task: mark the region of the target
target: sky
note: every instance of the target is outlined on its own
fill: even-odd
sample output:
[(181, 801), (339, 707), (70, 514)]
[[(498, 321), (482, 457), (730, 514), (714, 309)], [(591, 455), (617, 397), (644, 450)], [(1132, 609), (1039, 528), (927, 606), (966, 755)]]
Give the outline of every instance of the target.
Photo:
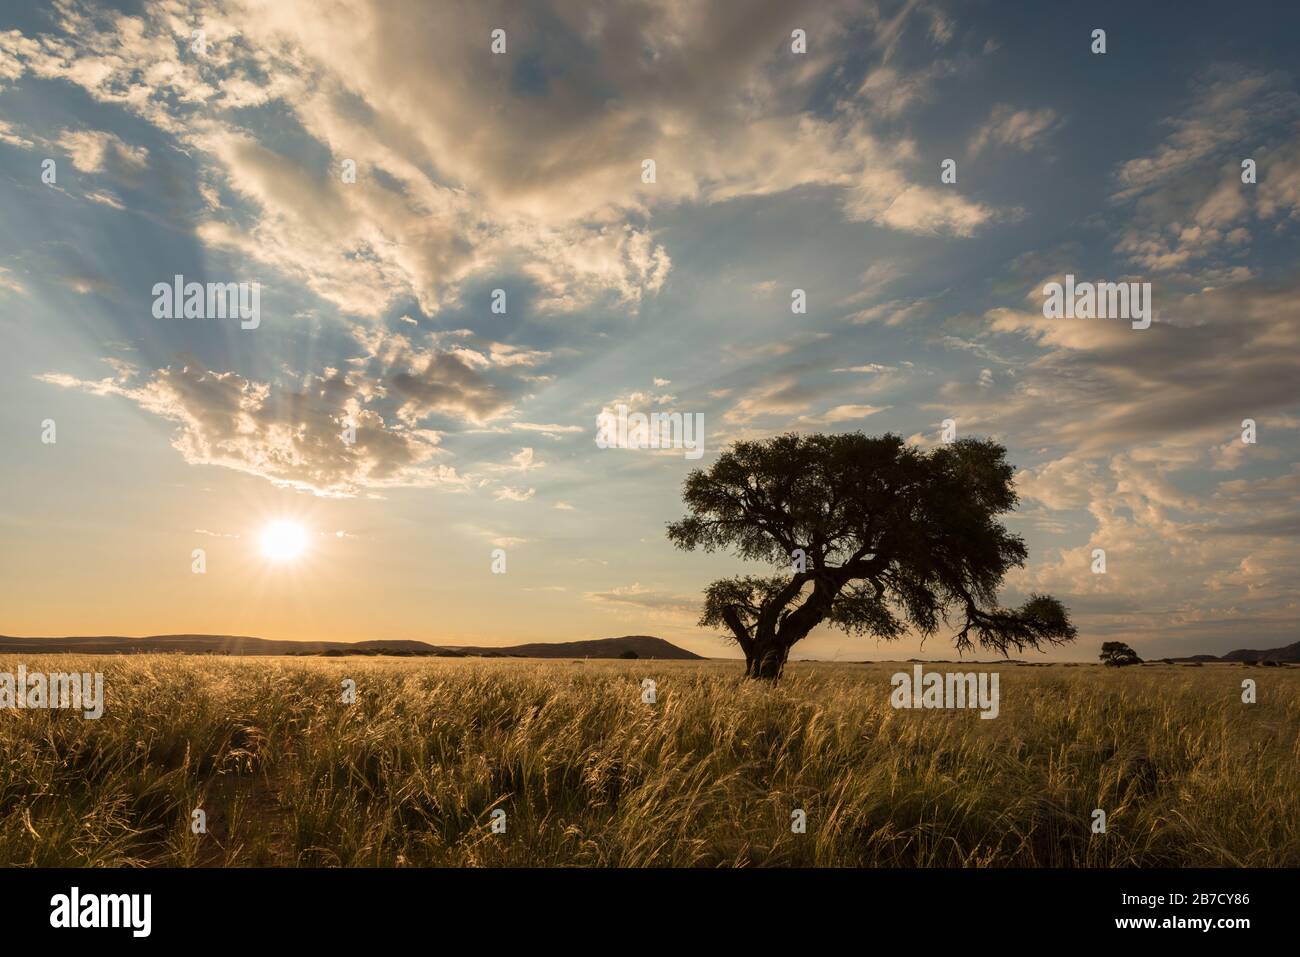
[[(1104, 4), (861, 2), (430, 4), (421, 0), (250, 0), (95, 3), (60, 0), (0, 8), (0, 448), (0, 632), (15, 635), (208, 633), (325, 640), (404, 639), (487, 645), (653, 633), (706, 656), (737, 655), (716, 630), (697, 627), (702, 591), (712, 579), (761, 570), (729, 555), (679, 552), (664, 527), (683, 516), (681, 482), (732, 442), (796, 431), (895, 433), (924, 448), (943, 441), (944, 425), (1006, 445), (1021, 503), (1005, 522), (1028, 543), (1029, 562), (1006, 577), (1005, 604), (1045, 591), (1069, 606), (1080, 638), (1048, 658), (1095, 661), (1102, 641), (1125, 640), (1147, 658), (1280, 646), (1300, 639), (1300, 271), (1300, 98), (1294, 73), (1300, 10), (1289, 4)], [(618, 407), (704, 416), (704, 451), (600, 448), (597, 417)], [(1065, 279), (1150, 285), (1150, 328), (1119, 318), (1046, 318), (1044, 286)], [(159, 318), (156, 285), (183, 282), (257, 284), (259, 318)], [(947, 634), (886, 644), (819, 628), (792, 655), (842, 660), (956, 656)], [(268, 558), (264, 530), (280, 521), (304, 531), (300, 558)]]

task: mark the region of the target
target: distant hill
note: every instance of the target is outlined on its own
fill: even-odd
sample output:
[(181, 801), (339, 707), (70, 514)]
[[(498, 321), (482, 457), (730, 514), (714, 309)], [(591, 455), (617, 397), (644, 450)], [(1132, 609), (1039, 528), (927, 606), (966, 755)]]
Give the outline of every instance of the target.
[(1265, 660), (1292, 663), (1300, 663), (1300, 641), (1284, 647), (1265, 650), (1241, 649), (1230, 652), (1222, 656), (1217, 656), (1205, 654), (1168, 659), (1177, 662), (1238, 662), (1253, 663)]
[(639, 658), (687, 660), (703, 660), (702, 656), (692, 653), (658, 637), (639, 635), (579, 641), (548, 643), (534, 643), (503, 647), (450, 646), (451, 650), (471, 655), (500, 655), (516, 657), (545, 658), (619, 658), (627, 652), (633, 652)]
[(561, 643), (535, 643), (505, 647), (443, 647), (416, 640), (370, 640), (355, 642), (275, 640), (248, 636), (209, 635), (156, 635), (136, 638), (117, 636), (22, 637), (0, 636), (0, 653), (66, 653), (99, 654), (160, 653), (223, 654), (247, 656), (292, 655), (385, 654), (448, 657), (482, 656), (491, 657), (564, 658), (619, 658), (632, 651), (639, 658), (678, 659), (697, 659), (701, 657), (659, 638), (650, 636), (630, 636)]
[(223, 654), (256, 656), (306, 654), (319, 654), (332, 650), (368, 651), (382, 649), (439, 656), (459, 656), (455, 653), (424, 642), (407, 640), (347, 642), (275, 640), (249, 636), (188, 635), (160, 635), (140, 637), (104, 636), (53, 637), (47, 638), (0, 636), (0, 652), (109, 654), (114, 653), (160, 653)]
[(1300, 641), (1290, 645), (1276, 649), (1261, 651), (1243, 649), (1230, 652), (1219, 659), (1225, 661), (1256, 662), (1263, 660), (1269, 660), (1293, 663), (1300, 662)]

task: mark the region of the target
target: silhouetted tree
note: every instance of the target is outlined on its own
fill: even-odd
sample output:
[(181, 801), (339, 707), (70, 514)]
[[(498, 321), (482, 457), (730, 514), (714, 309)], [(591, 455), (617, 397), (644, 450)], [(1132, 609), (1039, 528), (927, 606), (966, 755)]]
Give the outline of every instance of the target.
[(1123, 666), (1141, 664), (1142, 660), (1132, 648), (1123, 642), (1104, 642), (1102, 648), (1100, 658), (1103, 663), (1109, 666)]
[(742, 559), (763, 561), (791, 570), (785, 575), (735, 577), (714, 582), (706, 591), (702, 627), (727, 627), (745, 654), (747, 676), (776, 680), (781, 675), (791, 647), (824, 620), (850, 634), (897, 640), (911, 627), (928, 638), (955, 612), (961, 616), (954, 643), (963, 652), (977, 645), (1003, 653), (1071, 641), (1077, 633), (1060, 601), (1034, 593), (1018, 610), (998, 607), (996, 593), (1008, 569), (1022, 566), (1028, 555), (1022, 540), (1005, 529), (995, 517), (1014, 508), (1017, 500), (1003, 446), (967, 438), (927, 451), (908, 446), (897, 434), (869, 437), (859, 432), (840, 435), (784, 435), (764, 441), (734, 443), (709, 470), (693, 470), (682, 487), (688, 516), (668, 526), (668, 539), (685, 550), (730, 548)]
[(621, 659), (638, 659), (639, 657), (638, 653), (633, 650), (629, 649), (620, 653), (618, 657)]

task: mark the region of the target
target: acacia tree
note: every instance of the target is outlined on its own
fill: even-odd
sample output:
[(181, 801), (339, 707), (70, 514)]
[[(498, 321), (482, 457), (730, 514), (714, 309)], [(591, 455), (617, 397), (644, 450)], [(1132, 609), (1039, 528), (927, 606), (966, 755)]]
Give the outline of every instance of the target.
[(1142, 660), (1132, 648), (1123, 642), (1104, 642), (1100, 655), (1100, 661), (1109, 666), (1125, 666), (1143, 663)]
[(1062, 603), (1049, 596), (1034, 594), (1017, 610), (997, 605), (997, 591), (1008, 569), (1023, 566), (1028, 554), (1023, 542), (996, 519), (1018, 502), (1004, 448), (989, 440), (964, 439), (923, 452), (894, 434), (872, 437), (858, 434), (788, 434), (757, 442), (737, 442), (708, 469), (691, 471), (682, 488), (688, 516), (668, 526), (668, 539), (684, 550), (732, 549), (741, 559), (763, 561), (789, 570), (783, 575), (735, 577), (716, 581), (706, 591), (701, 627), (726, 627), (745, 654), (747, 677), (779, 679), (792, 647), (823, 621), (854, 635), (894, 640), (911, 629), (928, 638), (958, 615), (954, 644), (963, 653), (977, 645), (1003, 654), (1072, 641), (1077, 634)]

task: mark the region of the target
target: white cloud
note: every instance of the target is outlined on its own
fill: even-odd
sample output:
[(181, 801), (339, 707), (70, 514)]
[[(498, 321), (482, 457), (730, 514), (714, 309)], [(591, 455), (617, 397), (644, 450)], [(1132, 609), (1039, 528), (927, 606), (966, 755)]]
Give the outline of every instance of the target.
[(503, 487), (494, 491), (493, 496), (500, 501), (522, 502), (533, 498), (536, 493), (534, 488), (523, 489), (521, 488)]
[(851, 421), (857, 421), (884, 411), (888, 408), (857, 404), (845, 404), (833, 407), (820, 414), (800, 416), (798, 421), (810, 425), (828, 425)]
[(1027, 109), (1017, 109), (1007, 104), (999, 104), (993, 108), (989, 117), (973, 136), (967, 151), (973, 157), (991, 143), (1028, 152), (1040, 146), (1045, 138), (1060, 128), (1062, 124), (1059, 115), (1051, 108)]
[[(487, 36), (498, 18), (475, 4), (438, 12), (437, 29), (413, 29), (429, 15), (420, 2), (358, 2), (323, 9), (313, 0), (224, 0), (204, 8), (207, 51), (202, 58), (189, 53), (189, 19), (169, 2), (146, 0), (140, 17), (61, 3), (53, 16), (59, 29), (36, 37), (13, 31), (0, 35), (0, 77), (31, 76), (74, 84), (99, 101), (132, 112), (172, 137), (177, 148), (200, 158), (205, 210), (194, 231), (203, 242), (278, 269), (348, 313), (373, 317), (402, 295), (414, 295), (428, 314), (456, 301), (466, 280), (518, 267), (536, 283), (538, 310), (570, 310), (608, 298), (631, 310), (663, 288), (673, 263), (650, 223), (656, 211), (685, 203), (708, 204), (814, 186), (841, 191), (846, 217), (908, 232), (968, 236), (1000, 214), (976, 200), (911, 181), (915, 144), (872, 132), (873, 103), (847, 98), (826, 115), (807, 110), (808, 94), (848, 48), (845, 13), (873, 18), (887, 65), (863, 89), (896, 104), (910, 102), (954, 67), (913, 75), (888, 60), (911, 12), (882, 17), (874, 11), (833, 4), (800, 12), (799, 23), (820, 38), (818, 51), (796, 63), (776, 54), (769, 37), (788, 32), (789, 10), (685, 7), (667, 2), (641, 6), (637, 30), (564, 3), (520, 9), (513, 16), (512, 40), (523, 57), (557, 24), (592, 54), (576, 72), (559, 72), (542, 97), (500, 87), (500, 63), (466, 36)], [(66, 131), (60, 139), (80, 170), (143, 168), (148, 152), (99, 131)], [(327, 165), (281, 151), (244, 117), (256, 105), (284, 110), (326, 154)], [(954, 27), (947, 16), (928, 10), (930, 39), (946, 43)], [(657, 162), (657, 182), (641, 183), (639, 162), (649, 156)], [(357, 183), (343, 183), (339, 174), (343, 159), (356, 161)], [(429, 83), (428, 62), (457, 82)], [(218, 196), (238, 197), (242, 209), (225, 209)]]
[[(309, 388), (301, 392), (282, 391), (232, 373), (216, 373), (195, 363), (161, 369), (135, 383), (128, 372), (94, 382), (52, 372), (38, 377), (41, 381), (94, 394), (127, 398), (145, 410), (177, 424), (173, 445), (190, 464), (219, 466), (258, 475), (278, 484), (329, 496), (350, 496), (361, 490), (401, 486), (463, 487), (465, 481), (451, 467), (432, 461), (440, 454), (435, 433), (388, 424), (378, 413), (362, 407), (357, 381), (348, 374), (310, 377)], [(343, 438), (347, 423), (355, 424), (355, 442), (350, 444)]]
[(147, 149), (129, 145), (114, 133), (90, 130), (71, 131), (63, 131), (56, 144), (68, 154), (75, 169), (84, 173), (97, 173), (111, 167), (132, 172), (139, 172), (147, 166), (149, 157)]

